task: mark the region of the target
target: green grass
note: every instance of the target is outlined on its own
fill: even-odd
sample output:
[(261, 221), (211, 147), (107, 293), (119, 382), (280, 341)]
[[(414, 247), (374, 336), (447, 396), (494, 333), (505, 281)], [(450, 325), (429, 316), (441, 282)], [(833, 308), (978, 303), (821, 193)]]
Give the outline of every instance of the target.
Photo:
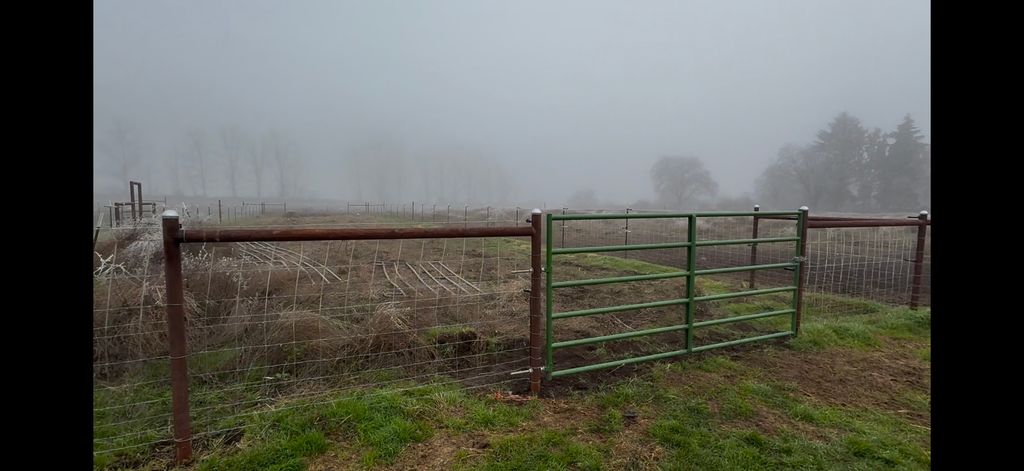
[[(713, 351), (672, 361), (651, 363), (639, 376), (562, 396), (576, 411), (541, 422), (558, 401), (532, 401), (524, 405), (509, 405), (452, 386), (403, 384), (387, 388), (337, 394), (324, 403), (281, 402), (227, 419), (223, 409), (192, 414), (197, 431), (240, 426), (245, 432), (240, 441), (227, 447), (207, 438), (196, 441), (197, 457), (192, 470), (302, 470), (327, 451), (339, 457), (327, 467), (377, 468), (409, 459), (409, 447), (426, 442), (419, 453), (436, 441), (476, 441), (480, 435), (491, 445), (481, 450), (452, 451), (458, 469), (512, 470), (525, 469), (622, 469), (623, 458), (667, 469), (929, 469), (930, 430), (912, 419), (931, 412), (929, 391), (910, 388), (894, 390), (895, 401), (905, 414), (861, 405), (847, 405), (804, 394), (797, 384), (782, 382), (755, 366)], [(909, 348), (911, 360), (930, 362), (930, 310), (914, 311), (846, 297), (808, 294), (800, 336), (780, 345), (765, 346), (774, 355), (799, 355), (812, 365), (818, 353), (839, 349), (870, 350)], [(107, 409), (94, 414), (96, 438), (113, 437), (136, 431), (158, 430), (125, 438), (116, 443), (118, 447), (166, 438), (171, 398), (164, 382), (128, 388), (98, 389), (93, 399), (96, 408), (139, 402), (130, 412)], [(214, 383), (192, 383), (193, 410), (242, 401), (256, 403), (266, 399), (259, 381), (267, 372), (254, 369), (251, 388), (230, 389)], [(678, 269), (635, 260), (593, 254), (564, 256), (571, 262), (596, 270), (613, 270), (616, 274), (659, 273)], [(150, 446), (96, 456), (95, 469), (166, 467), (167, 456), (155, 457)], [(719, 314), (739, 316), (789, 307), (789, 294), (713, 302)], [(196, 355), (189, 365), (197, 371), (220, 371), (237, 359), (225, 351)], [(699, 278), (700, 290), (707, 295), (737, 290), (740, 282), (727, 278)], [(487, 239), (485, 249), (529, 252), (529, 242), (512, 239)], [(167, 378), (167, 365), (153, 365), (139, 370), (132, 380), (138, 382)], [(622, 458), (611, 451), (625, 443), (651, 456)], [(655, 352), (663, 346), (634, 338), (619, 345), (632, 344), (638, 352)], [(425, 332), (428, 339), (466, 334), (462, 329), (436, 329)], [(788, 316), (759, 321), (768, 327), (788, 327)], [(158, 417), (122, 425), (102, 425), (150, 415)], [(641, 421), (626, 420), (626, 414), (636, 414)], [(608, 357), (598, 348), (593, 356)], [(730, 325), (716, 326), (723, 333)]]
[[(820, 319), (812, 322), (804, 322), (799, 336), (789, 343), (796, 350), (816, 350), (835, 347), (847, 347), (865, 350), (878, 347), (881, 338), (887, 338), (905, 340), (930, 340), (930, 309), (912, 310), (899, 308), (873, 313), (837, 318)], [(926, 357), (930, 360), (930, 348)]]
[[(929, 438), (927, 431), (880, 411), (825, 406), (791, 393), (785, 386), (758, 379), (745, 379), (735, 382), (719, 381), (706, 392), (687, 394), (686, 398), (663, 402), (656, 412), (660, 417), (649, 429), (650, 436), (670, 452), (662, 465), (664, 469), (720, 469), (725, 470), (806, 468), (811, 469), (877, 469), (882, 468), (929, 469), (930, 457), (926, 450)], [(778, 426), (759, 430), (745, 422), (755, 416), (777, 417)], [(796, 423), (804, 423), (817, 431), (809, 435)], [(718, 405), (715, 412), (708, 406), (712, 400)]]
[(604, 453), (598, 447), (575, 440), (564, 432), (548, 430), (539, 432), (506, 437), (494, 441), (490, 450), (483, 460), (470, 464), (462, 464), (455, 469), (497, 471), (510, 470), (540, 470), (563, 469), (594, 470), (602, 469), (602, 465), (605, 459)]

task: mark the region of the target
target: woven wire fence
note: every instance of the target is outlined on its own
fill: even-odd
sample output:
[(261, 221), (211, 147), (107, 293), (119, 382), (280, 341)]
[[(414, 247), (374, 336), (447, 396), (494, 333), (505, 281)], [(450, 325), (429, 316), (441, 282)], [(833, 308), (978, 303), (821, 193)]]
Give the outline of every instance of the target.
[[(528, 323), (529, 241), (503, 238), (430, 239), (277, 243), (184, 244), (182, 253), (193, 444), (198, 451), (238, 440), (254, 414), (319, 404), (353, 392), (394, 391), (429, 385), (449, 385), (478, 390), (524, 390), (529, 376), (510, 374), (528, 368)], [(96, 245), (94, 281), (94, 454), (105, 462), (125, 464), (141, 456), (173, 455), (170, 381), (161, 231), (155, 221), (146, 221), (105, 231)], [(185, 229), (203, 224), (194, 219), (185, 223)], [(369, 222), (357, 227), (397, 224)]]
[[(809, 313), (836, 316), (876, 312), (884, 306), (906, 306), (910, 301), (914, 284), (914, 264), (918, 234), (918, 227), (869, 227), (865, 228), (815, 228), (808, 231), (807, 258), (804, 305)], [(931, 228), (926, 231), (920, 284), (919, 305), (923, 307), (930, 306)]]

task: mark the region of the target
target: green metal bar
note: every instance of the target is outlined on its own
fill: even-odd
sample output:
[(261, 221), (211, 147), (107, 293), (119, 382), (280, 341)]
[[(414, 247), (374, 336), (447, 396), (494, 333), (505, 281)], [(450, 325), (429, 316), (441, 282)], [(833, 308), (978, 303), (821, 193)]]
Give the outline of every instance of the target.
[(716, 240), (698, 241), (696, 246), (710, 246), (733, 245), (743, 245), (755, 243), (769, 243), (786, 242), (799, 241), (801, 237), (779, 237), (775, 238), (740, 239), (726, 240)]
[[(546, 308), (546, 320), (545, 325), (546, 329), (545, 350), (545, 371), (550, 373), (553, 369), (553, 328), (552, 324), (553, 316), (552, 260), (552, 214), (548, 213), (546, 216), (546, 237), (544, 241), (546, 252), (545, 266), (546, 282), (545, 298)], [(536, 214), (530, 217), (537, 217)]]
[(673, 300), (669, 300), (607, 307), (587, 309), (560, 313), (555, 313), (551, 315), (551, 319), (558, 319), (592, 315), (648, 308), (661, 307), (689, 303), (689, 299), (677, 299)]
[(740, 297), (784, 292), (797, 290), (797, 286), (792, 286), (786, 287), (764, 289), (730, 293), (702, 296), (694, 298), (694, 301), (712, 301)]
[(686, 288), (686, 294), (687, 304), (685, 312), (685, 324), (691, 328), (687, 329), (685, 343), (686, 352), (692, 351), (693, 347), (693, 335), (695, 295), (696, 273), (697, 222), (697, 216), (691, 215), (688, 219), (688, 241), (690, 244), (687, 250), (687, 270), (689, 274), (687, 279)]
[(679, 350), (675, 351), (648, 355), (644, 356), (619, 360), (567, 369), (559, 371), (553, 371), (549, 373), (552, 378), (573, 374), (607, 368), (642, 362), (645, 361), (655, 360), (673, 357), (688, 353), (687, 350)]
[(796, 267), (800, 264), (793, 262), (784, 262), (786, 263), (767, 264), (732, 267), (711, 269), (697, 270), (696, 275), (704, 275), (728, 273), (746, 271), (752, 271), (766, 269), (786, 268), (791, 267)]
[(644, 219), (675, 218), (679, 219), (693, 217), (745, 217), (757, 215), (760, 216), (796, 216), (798, 211), (767, 211), (755, 212), (751, 211), (749, 212), (710, 212), (688, 213), (640, 213), (620, 214), (611, 213), (603, 214), (575, 214), (553, 215), (553, 220), (586, 220), (609, 219)]
[(660, 279), (673, 278), (687, 276), (688, 272), (683, 271), (676, 272), (627, 276), (592, 279), (573, 280), (553, 283), (551, 287), (558, 288), (584, 286), (605, 284)]
[(806, 247), (808, 207), (802, 206), (800, 209), (797, 222), (797, 231), (801, 239), (796, 248), (797, 255), (800, 265), (794, 272), (794, 284), (798, 289), (794, 291), (792, 301), (794, 309), (791, 325), (791, 334), (795, 336), (799, 333), (801, 307), (803, 290), (802, 277), (806, 264), (804, 260)]
[(587, 247), (557, 248), (552, 251), (553, 255), (584, 253), (611, 252), (613, 251), (634, 250), (663, 249), (669, 248), (688, 247), (689, 242), (684, 243), (664, 243), (642, 244), (626, 245), (604, 246)]
[(634, 337), (664, 333), (687, 329), (687, 325), (678, 325), (674, 326), (662, 327), (608, 335), (567, 341), (557, 342), (553, 344), (553, 348), (564, 348), (621, 339), (625, 339)]
[(708, 345), (695, 348), (693, 352), (698, 352), (718, 348), (726, 347), (775, 338), (790, 336), (793, 334), (787, 331), (754, 337)]
[(792, 314), (796, 309), (782, 309), (784, 310), (779, 310), (762, 313), (731, 317), (727, 318), (710, 320), (696, 323), (694, 324), (694, 328), (744, 321), (787, 314)]
[[(690, 352), (687, 350), (678, 350), (662, 353), (655, 353), (651, 355), (639, 356), (632, 358), (617, 359), (613, 361), (608, 361), (594, 365), (588, 365), (584, 367), (571, 368), (555, 372), (549, 372), (550, 378), (557, 378), (561, 376), (573, 375), (579, 373), (584, 373), (607, 368), (620, 367), (643, 361), (647, 361), (658, 359), (670, 358), (674, 356), (684, 355)], [(708, 350), (764, 340), (779, 338), (794, 335), (789, 332), (779, 332), (779, 333), (760, 336), (709, 345), (694, 348), (693, 352)]]

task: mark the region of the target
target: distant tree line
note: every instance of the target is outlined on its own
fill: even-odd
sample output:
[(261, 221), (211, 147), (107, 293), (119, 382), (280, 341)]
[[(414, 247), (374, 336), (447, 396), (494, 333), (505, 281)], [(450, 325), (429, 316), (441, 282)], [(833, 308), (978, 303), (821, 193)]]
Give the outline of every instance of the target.
[(857, 118), (843, 112), (817, 134), (817, 141), (804, 145), (788, 144), (779, 149), (776, 162), (767, 168), (755, 183), (755, 194), (762, 205), (787, 208), (805, 204), (816, 210), (877, 211), (913, 211), (928, 207), (930, 199), (930, 146), (923, 142), (923, 138), (910, 115), (906, 116), (894, 131), (884, 132), (877, 128), (867, 130)]
[[(127, 121), (114, 119), (97, 138), (96, 163), (102, 177), (107, 177), (111, 188), (126, 186), (129, 180), (143, 180), (150, 191), (182, 196), (221, 197), (291, 198), (310, 196), (309, 180), (303, 180), (304, 161), (310, 157), (302, 154), (296, 141), (285, 132), (273, 129), (256, 135), (235, 126), (224, 126), (211, 130), (196, 128), (184, 130), (164, 149), (152, 149), (139, 129)], [(509, 201), (514, 189), (514, 179), (502, 165), (478, 152), (456, 146), (428, 151), (409, 152), (402, 145), (401, 140), (393, 137), (367, 137), (354, 142), (334, 158), (338, 170), (336, 192), (340, 197), (356, 201), (415, 201), (425, 204), (435, 203), (498, 204)]]
[[(754, 198), (745, 193), (739, 196), (719, 195), (717, 183), (698, 156), (662, 156), (651, 166), (650, 176), (655, 197), (653, 201), (644, 199), (627, 204), (633, 209), (676, 209), (747, 210), (758, 204), (768, 208), (793, 208), (803, 205), (819, 210), (876, 212), (881, 211), (914, 211), (928, 207), (930, 200), (930, 147), (908, 113), (894, 131), (884, 132), (879, 128), (866, 129), (857, 118), (844, 112), (837, 115), (827, 127), (818, 132), (816, 141), (805, 145), (788, 144), (779, 149), (776, 161), (767, 168), (755, 182)], [(567, 199), (568, 206), (583, 209), (620, 206), (612, 203), (601, 202), (592, 189), (580, 189)]]

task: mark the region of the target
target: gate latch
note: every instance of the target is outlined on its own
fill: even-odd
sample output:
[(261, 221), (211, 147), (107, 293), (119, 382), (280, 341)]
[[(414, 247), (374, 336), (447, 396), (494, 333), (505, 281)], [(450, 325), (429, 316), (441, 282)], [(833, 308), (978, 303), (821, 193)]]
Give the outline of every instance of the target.
[[(534, 368), (527, 368), (529, 369), (518, 371), (510, 372), (510, 375), (517, 375), (531, 373), (534, 371)], [(536, 369), (540, 371), (544, 371), (545, 368), (546, 367), (542, 366), (537, 368)]]

